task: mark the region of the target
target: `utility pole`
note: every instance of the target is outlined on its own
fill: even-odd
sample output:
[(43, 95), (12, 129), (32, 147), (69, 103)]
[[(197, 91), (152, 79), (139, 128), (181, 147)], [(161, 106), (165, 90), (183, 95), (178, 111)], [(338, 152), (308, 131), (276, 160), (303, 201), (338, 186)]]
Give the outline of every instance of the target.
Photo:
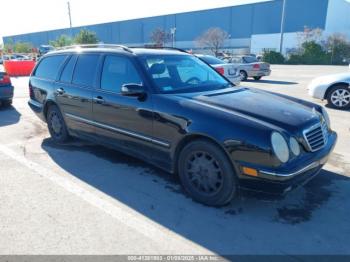
[(175, 47), (176, 39), (176, 27), (171, 28), (170, 30), (172, 37), (172, 47), (174, 48)]
[(70, 3), (68, 0), (67, 4), (68, 8), (68, 12), (69, 18), (70, 28), (72, 28), (72, 23), (71, 14)]
[(286, 8), (286, 4), (287, 0), (282, 0), (283, 2), (282, 13), (281, 22), (280, 39), (280, 53), (284, 52), (283, 51), (284, 32), (285, 22)]

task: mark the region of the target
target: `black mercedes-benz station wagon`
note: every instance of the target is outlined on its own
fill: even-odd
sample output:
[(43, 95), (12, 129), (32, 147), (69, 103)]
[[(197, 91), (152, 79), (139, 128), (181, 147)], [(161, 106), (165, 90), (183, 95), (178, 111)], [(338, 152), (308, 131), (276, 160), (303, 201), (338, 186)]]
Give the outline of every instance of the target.
[(53, 140), (61, 144), (71, 136), (89, 140), (118, 150), (146, 161), (171, 173), (178, 174), (184, 188), (193, 199), (207, 205), (218, 206), (226, 204), (235, 197), (239, 188), (282, 194), (308, 181), (318, 173), (327, 160), (336, 143), (337, 135), (331, 128), (329, 118), (324, 108), (318, 105), (286, 96), (243, 87), (236, 87), (207, 64), (198, 58), (181, 50), (166, 49), (132, 48), (121, 46), (103, 45), (105, 46), (80, 46), (52, 52), (42, 57), (32, 74), (29, 85), (30, 93), (29, 105), (42, 120), (46, 121)]

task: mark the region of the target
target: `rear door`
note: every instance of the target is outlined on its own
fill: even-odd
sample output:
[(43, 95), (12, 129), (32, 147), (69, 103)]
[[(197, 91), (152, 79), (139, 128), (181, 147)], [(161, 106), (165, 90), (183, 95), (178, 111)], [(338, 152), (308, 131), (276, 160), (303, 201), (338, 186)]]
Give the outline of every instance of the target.
[(81, 136), (86, 136), (90, 137), (94, 135), (94, 128), (91, 123), (92, 119), (92, 95), (93, 89), (96, 85), (97, 69), (100, 58), (100, 54), (93, 54), (85, 54), (72, 55), (66, 63), (59, 80), (55, 86), (56, 98), (66, 121), (67, 125), (71, 132), (75, 133)]
[(122, 147), (133, 154), (138, 156), (151, 157), (153, 131), (152, 127), (153, 121), (153, 108), (150, 94), (145, 88), (145, 95), (143, 98), (135, 97), (129, 97), (121, 95), (121, 87), (125, 84), (143, 84), (142, 76), (140, 74), (137, 66), (130, 57), (113, 54), (109, 54), (104, 57), (103, 65), (101, 69), (100, 84), (100, 88), (96, 89), (93, 94), (93, 114), (96, 127), (96, 133), (103, 142), (118, 147)]

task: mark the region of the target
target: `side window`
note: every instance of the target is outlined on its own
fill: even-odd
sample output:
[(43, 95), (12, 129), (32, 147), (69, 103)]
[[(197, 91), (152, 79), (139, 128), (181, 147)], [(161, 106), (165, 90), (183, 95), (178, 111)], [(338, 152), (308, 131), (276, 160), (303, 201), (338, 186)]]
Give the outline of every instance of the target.
[(61, 66), (67, 57), (68, 56), (62, 55), (59, 55), (55, 56), (50, 56), (46, 58), (43, 59), (36, 70), (34, 75), (37, 77), (50, 80), (56, 80), (59, 70)]
[(96, 54), (84, 54), (79, 56), (74, 70), (74, 73), (72, 82), (75, 84), (85, 86), (93, 86), (96, 74), (98, 62), (100, 56)]
[(60, 81), (63, 82), (67, 83), (71, 83), (72, 79), (73, 72), (77, 57), (78, 56), (75, 55), (71, 56), (63, 71), (61, 75)]
[(111, 91), (116, 93), (120, 93), (122, 85), (127, 84), (141, 84), (142, 82), (137, 70), (129, 59), (124, 57), (112, 56), (106, 56), (103, 67), (101, 79), (101, 89)]

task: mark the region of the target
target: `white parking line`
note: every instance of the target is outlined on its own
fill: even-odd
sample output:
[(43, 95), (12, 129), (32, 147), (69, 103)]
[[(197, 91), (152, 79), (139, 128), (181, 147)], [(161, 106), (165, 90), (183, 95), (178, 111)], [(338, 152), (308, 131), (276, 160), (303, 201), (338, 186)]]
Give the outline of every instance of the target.
[[(187, 247), (184, 249), (190, 250), (197, 254), (210, 254), (213, 253), (187, 239), (154, 222), (153, 221), (120, 202), (113, 204), (106, 200), (96, 195), (65, 177), (57, 174), (22, 156), (6, 146), (0, 144), (0, 152), (33, 171), (38, 175), (45, 178), (62, 187), (66, 190), (74, 194), (85, 201), (110, 215), (124, 225), (136, 231), (157, 244), (163, 248), (170, 247)], [(180, 252), (181, 248), (178, 249)]]

